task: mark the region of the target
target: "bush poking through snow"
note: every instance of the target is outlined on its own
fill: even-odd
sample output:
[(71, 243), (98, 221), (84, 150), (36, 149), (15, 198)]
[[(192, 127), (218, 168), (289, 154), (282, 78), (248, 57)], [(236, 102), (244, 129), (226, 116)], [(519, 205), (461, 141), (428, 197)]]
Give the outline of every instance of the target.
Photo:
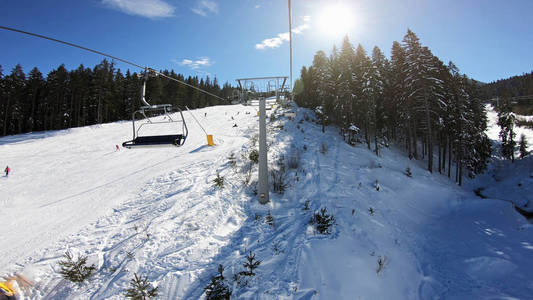
[(75, 260), (70, 252), (66, 251), (64, 255), (65, 260), (59, 262), (61, 269), (59, 272), (63, 278), (75, 283), (82, 283), (92, 275), (92, 272), (96, 269), (96, 265), (87, 266), (87, 256), (79, 256), (77, 260)]
[(232, 152), (228, 157), (228, 164), (233, 168), (235, 167), (237, 163), (235, 154)]
[(258, 141), (259, 137), (259, 136), (260, 135), (256, 134), (252, 136), (250, 140), (251, 143), (253, 147), (255, 147)]
[(147, 277), (139, 276), (134, 272), (134, 277), (130, 282), (130, 288), (126, 290), (125, 297), (131, 299), (140, 300), (144, 300), (157, 297), (158, 293), (158, 287), (153, 287), (149, 281)]
[(308, 211), (310, 208), (310, 200), (306, 200), (304, 204), (303, 210), (306, 211)]
[(379, 256), (378, 259), (377, 264), (378, 262), (378, 268), (377, 266), (376, 272), (378, 275), (382, 272), (385, 267), (387, 263), (387, 257), (385, 256)]
[(230, 299), (232, 293), (225, 281), (223, 274), (224, 269), (221, 263), (218, 268), (218, 274), (212, 277), (210, 282), (204, 289), (206, 296), (206, 300), (219, 300)]
[(248, 276), (255, 276), (254, 270), (262, 263), (258, 260), (254, 257), (256, 257), (255, 253), (253, 253), (250, 251), (248, 255), (245, 256), (246, 260), (243, 264), (245, 270), (240, 272), (239, 271), (239, 275)]
[(412, 173), (410, 167), (407, 167), (405, 171), (405, 175), (409, 177), (412, 177)]
[(300, 165), (300, 160), (301, 156), (300, 152), (296, 150), (292, 150), (290, 154), (289, 155), (287, 164), (290, 169), (298, 169)]
[(126, 255), (129, 260), (133, 260), (134, 258), (134, 253), (130, 251), (128, 251), (127, 250)]
[(375, 211), (371, 206), (368, 210), (371, 216), (373, 216), (375, 213)]
[(379, 183), (377, 179), (374, 186), (376, 190), (376, 191), (380, 191), (381, 188)]
[(320, 209), (320, 213), (316, 212), (315, 213), (312, 217), (310, 221), (310, 224), (314, 225), (317, 231), (321, 234), (330, 234), (332, 230), (332, 227), (335, 223), (335, 219), (333, 215), (328, 215), (327, 213), (327, 209), (325, 208)]
[(324, 155), (326, 154), (328, 150), (327, 145), (327, 144), (323, 142), (320, 147), (320, 152)]
[(269, 225), (273, 227), (274, 225), (274, 219), (270, 212), (270, 209), (265, 217), (265, 222)]
[(523, 158), (530, 154), (529, 153), (527, 150), (528, 146), (528, 143), (525, 135), (523, 134), (521, 134), (519, 144), (520, 158)]
[(248, 185), (251, 179), (253, 167), (253, 163), (252, 162), (248, 162), (244, 164), (242, 168), (242, 171), (244, 175), (243, 181), (244, 185)]
[(278, 255), (283, 252), (281, 249), (281, 245), (279, 241), (277, 242), (273, 242), (273, 244), (272, 249), (275, 255)]
[(221, 177), (219, 173), (217, 173), (217, 177), (213, 180), (215, 186), (221, 189), (224, 187), (224, 178), (222, 175)]
[(259, 153), (257, 149), (255, 149), (250, 152), (249, 157), (250, 161), (254, 163), (255, 164), (257, 164), (259, 161)]
[(271, 172), (271, 176), (273, 187), (274, 192), (277, 192), (282, 195), (288, 186), (286, 182), (286, 172), (285, 165), (283, 161), (283, 158), (280, 158), (277, 162), (277, 168), (272, 168), (270, 174)]

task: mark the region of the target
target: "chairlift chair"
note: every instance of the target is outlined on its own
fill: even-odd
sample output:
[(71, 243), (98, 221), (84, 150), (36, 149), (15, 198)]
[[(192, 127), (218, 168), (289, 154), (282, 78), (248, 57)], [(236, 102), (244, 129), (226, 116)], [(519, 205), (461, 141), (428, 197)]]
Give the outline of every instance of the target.
[[(164, 147), (168, 146), (173, 147), (181, 147), (186, 141), (188, 134), (188, 130), (182, 111), (177, 107), (173, 109), (171, 104), (151, 105), (145, 100), (146, 83), (148, 76), (148, 70), (145, 70), (142, 92), (142, 101), (145, 106), (143, 106), (132, 114), (133, 132), (133, 139), (129, 141), (124, 142), (122, 146), (129, 149), (135, 148), (152, 147)], [(140, 130), (145, 126), (157, 126), (170, 123), (178, 123), (178, 127), (176, 131), (171, 134), (161, 135), (140, 135)], [(170, 114), (174, 112), (179, 114), (180, 120), (172, 118)], [(158, 120), (154, 120), (152, 114), (156, 115), (156, 117), (164, 116), (163, 121)], [(142, 117), (145, 122), (137, 126), (136, 125), (136, 121), (140, 121)]]

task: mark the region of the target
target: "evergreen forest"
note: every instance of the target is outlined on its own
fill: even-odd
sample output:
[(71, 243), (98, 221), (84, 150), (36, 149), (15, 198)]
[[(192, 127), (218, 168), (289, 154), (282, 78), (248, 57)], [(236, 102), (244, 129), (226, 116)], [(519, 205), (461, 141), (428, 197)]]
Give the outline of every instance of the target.
[(525, 74), (495, 81), (485, 85), (483, 88), (487, 94), (487, 98), (504, 97), (512, 97), (533, 95), (533, 72)]
[[(115, 66), (114, 62), (105, 59), (91, 69), (82, 65), (76, 69), (68, 71), (63, 64), (48, 73), (45, 78), (36, 66), (28, 74), (24, 73), (21, 65), (16, 65), (9, 74), (5, 74), (0, 65), (0, 136), (47, 130), (56, 130), (131, 119), (132, 113), (141, 106), (141, 90), (143, 78), (140, 74), (127, 70), (125, 74)], [(172, 80), (156, 76), (148, 79), (146, 93), (149, 104), (170, 104), (182, 107), (187, 106), (191, 109), (220, 104), (220, 100)], [(216, 78), (212, 80), (208, 76), (201, 78), (177, 74), (173, 71), (163, 70), (161, 73), (207, 91), (228, 100), (235, 89), (228, 83), (220, 86)]]
[(484, 94), (479, 83), (460, 73), (458, 67), (451, 62), (445, 64), (422, 44), (414, 32), (409, 29), (401, 42), (393, 41), (390, 59), (376, 46), (369, 55), (360, 44), (355, 48), (346, 36), (339, 50), (335, 45), (329, 55), (319, 50), (315, 55), (311, 66), (302, 68), (300, 77), (295, 83), (294, 90), (296, 104), (315, 110), (322, 126), (336, 124), (349, 144), (363, 143), (378, 156), (382, 147), (386, 147), (393, 141), (405, 148), (408, 156), (413, 159), (427, 160), (427, 170), (446, 174), (461, 186), (464, 175), (474, 177), (486, 169), (491, 150), (491, 144), (486, 134), (487, 120), (483, 102)]

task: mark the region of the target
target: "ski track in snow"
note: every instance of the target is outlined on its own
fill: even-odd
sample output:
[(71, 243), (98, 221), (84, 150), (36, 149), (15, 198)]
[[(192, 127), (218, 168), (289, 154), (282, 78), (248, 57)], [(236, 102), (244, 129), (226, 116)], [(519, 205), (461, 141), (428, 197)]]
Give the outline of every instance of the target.
[[(353, 147), (343, 142), (336, 129), (329, 126), (323, 134), (320, 125), (310, 122), (297, 122), (305, 116), (315, 117), (310, 110), (295, 108), (298, 116), (293, 122), (283, 117), (268, 123), (269, 165), (297, 150), (301, 153), (300, 168), (287, 170), (288, 188), (284, 194), (271, 193), (271, 202), (264, 206), (257, 204), (251, 185), (244, 186), (242, 169), (246, 159), (240, 157), (254, 147), (251, 142), (257, 131), (256, 108), (237, 105), (212, 107), (193, 111), (197, 115), (209, 114), (202, 119), (214, 133), (217, 147), (207, 148), (199, 126), (189, 121), (190, 138), (185, 146), (176, 150), (134, 150), (108, 151), (130, 128), (126, 122), (48, 133), (1, 138), (0, 154), (16, 162), (15, 173), (2, 183), (14, 196), (6, 201), (7, 211), (24, 220), (10, 225), (9, 230), (28, 237), (6, 249), (0, 249), (1, 265), (11, 273), (31, 268), (38, 282), (30, 299), (121, 299), (135, 271), (159, 287), (161, 299), (199, 299), (218, 265), (223, 264), (235, 299), (524, 299), (533, 293), (533, 248), (532, 227), (505, 202), (475, 197), (470, 191), (456, 186), (446, 176), (425, 172), (424, 161), (411, 161), (398, 149), (382, 149), (379, 158), (362, 144)], [(96, 265), (97, 271), (87, 284), (76, 286), (59, 277), (57, 263), (67, 248), (76, 254), (88, 255), (88, 262)], [(243, 269), (244, 256), (252, 251), (262, 263), (247, 287), (238, 286), (230, 277)], [(311, 216), (324, 207), (337, 218), (332, 235), (319, 235), (309, 223)], [(79, 146), (86, 142), (88, 134), (94, 149), (70, 147), (66, 152), (57, 149), (65, 142)], [(212, 183), (217, 173), (225, 177), (225, 187), (217, 190)], [(39, 170), (25, 172), (27, 155), (19, 152), (31, 152), (31, 163)], [(229, 166), (227, 157), (232, 151), (238, 158), (237, 168)], [(31, 220), (40, 214), (52, 219), (41, 224)], [(269, 210), (274, 218), (274, 226), (266, 225), (265, 218)], [(57, 168), (66, 174), (47, 174), (48, 168)], [(378, 274), (377, 262), (380, 257), (386, 262)], [(44, 230), (52, 231), (44, 238), (35, 238)], [(414, 178), (403, 175), (409, 165)], [(257, 181), (256, 166), (250, 182)], [(25, 179), (36, 183), (29, 190)], [(28, 211), (20, 203), (21, 198), (27, 201)], [(328, 152), (319, 152), (324, 142)], [(307, 200), (310, 210), (302, 209)], [(374, 187), (377, 179), (380, 187), (379, 191)], [(25, 223), (27, 228), (16, 228)]]

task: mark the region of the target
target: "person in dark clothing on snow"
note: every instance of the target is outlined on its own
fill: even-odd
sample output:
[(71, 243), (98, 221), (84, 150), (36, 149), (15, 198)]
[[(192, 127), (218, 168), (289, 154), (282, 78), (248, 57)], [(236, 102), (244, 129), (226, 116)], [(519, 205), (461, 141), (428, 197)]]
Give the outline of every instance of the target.
[(6, 166), (5, 171), (4, 169), (5, 173), (6, 178), (8, 176), (11, 169), (10, 170), (9, 166)]

